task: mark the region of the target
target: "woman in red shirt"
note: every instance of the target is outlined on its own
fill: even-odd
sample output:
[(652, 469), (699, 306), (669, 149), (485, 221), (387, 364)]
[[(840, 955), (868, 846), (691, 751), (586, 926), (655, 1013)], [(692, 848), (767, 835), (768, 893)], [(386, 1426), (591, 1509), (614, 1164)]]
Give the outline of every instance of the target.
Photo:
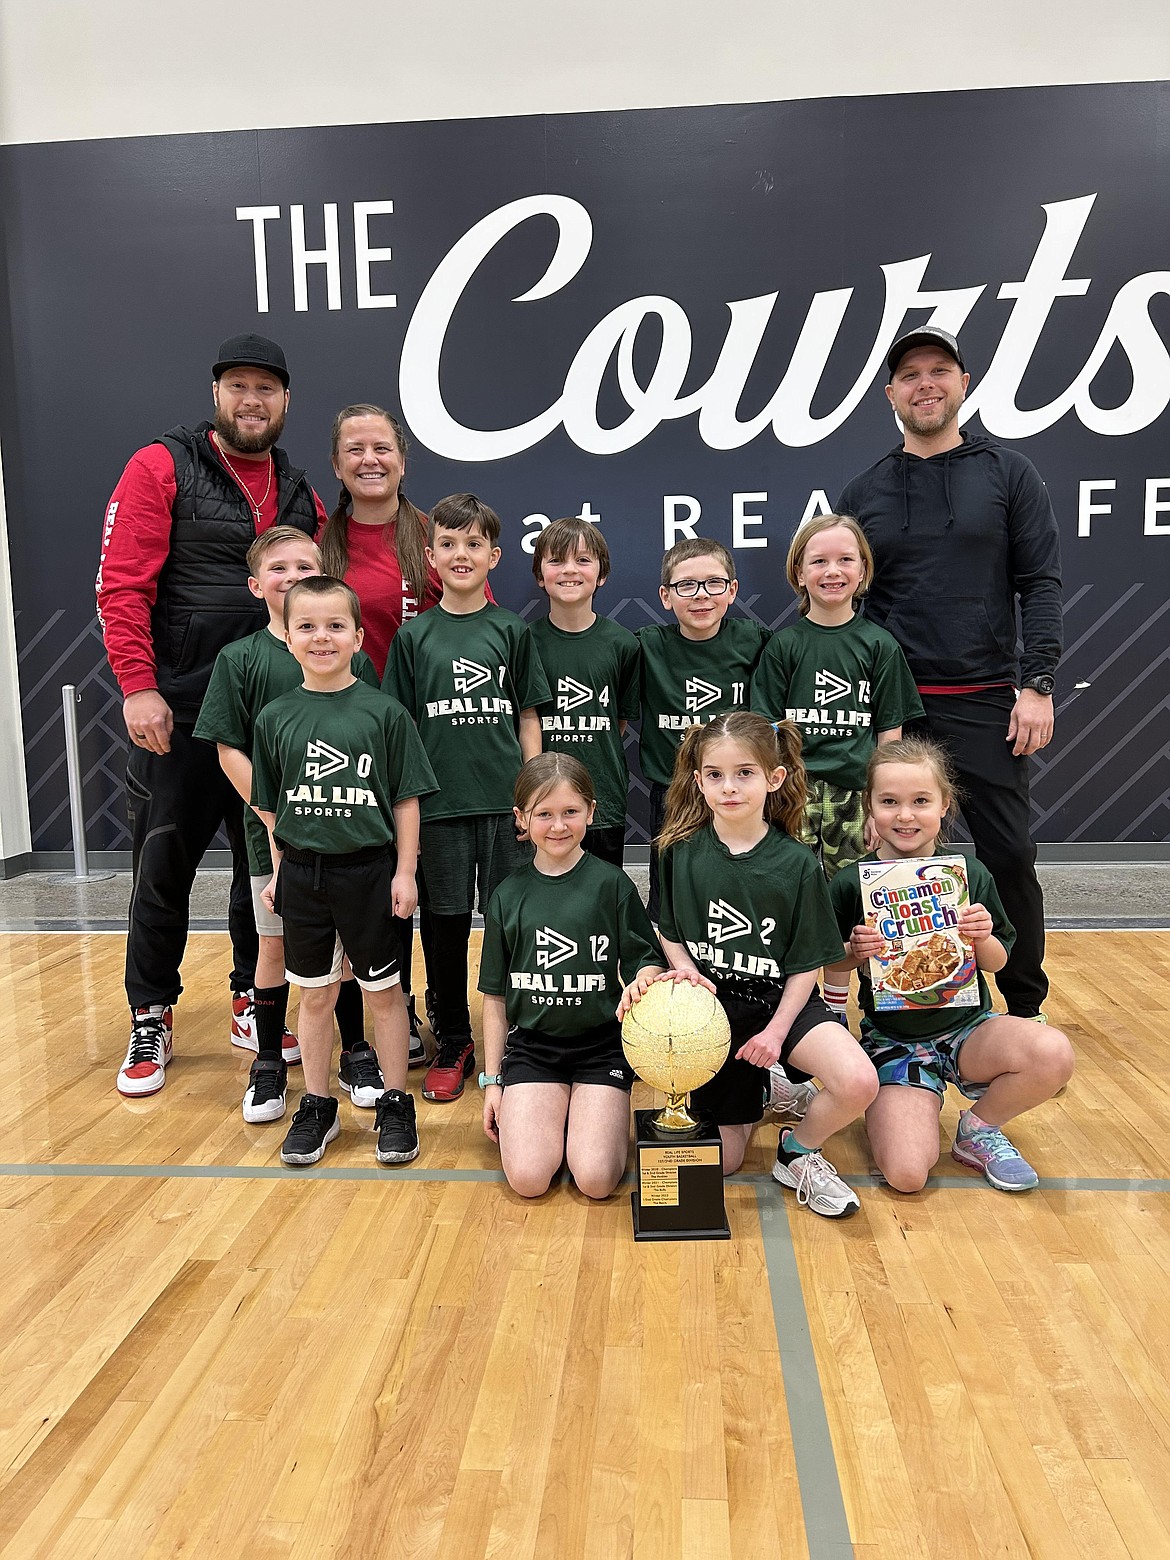
[(344, 407), (334, 420), (331, 454), (333, 469), (342, 485), (338, 503), (329, 518), (320, 537), (325, 573), (345, 580), (359, 596), (365, 633), (363, 648), (382, 676), (392, 640), (403, 622), (436, 604), (442, 591), (438, 579), (425, 560), (426, 520), (401, 490), (408, 442), (401, 426), (386, 410), (368, 403)]
[[(325, 573), (346, 581), (359, 597), (364, 633), (363, 648), (382, 676), (392, 640), (404, 622), (437, 603), (441, 594), (439, 579), (426, 561), (427, 520), (401, 490), (408, 441), (399, 422), (380, 406), (363, 403), (343, 407), (333, 422), (331, 457), (334, 471), (342, 485), (339, 500), (319, 537)], [(410, 1017), (409, 1065), (413, 1067), (427, 1064), (411, 991), (412, 920), (400, 921), (402, 986)], [(419, 906), (424, 954), (430, 950), (426, 908)], [(377, 1089), (381, 1079), (364, 1080)]]

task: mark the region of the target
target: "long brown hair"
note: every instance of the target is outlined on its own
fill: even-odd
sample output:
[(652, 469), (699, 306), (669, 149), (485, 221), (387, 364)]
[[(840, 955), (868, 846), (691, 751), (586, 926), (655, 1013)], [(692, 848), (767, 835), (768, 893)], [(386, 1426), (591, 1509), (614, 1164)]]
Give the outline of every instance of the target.
[[(395, 552), (404, 581), (421, 608), (428, 579), (425, 549), (427, 521), (408, 498), (400, 485), (398, 510), (394, 518), (382, 526), (383, 545)], [(351, 496), (343, 483), (337, 505), (329, 517), (322, 532), (320, 543), (326, 573), (344, 579), (349, 567), (348, 526), (351, 509)], [(358, 403), (341, 408), (334, 421), (331, 439), (331, 460), (337, 464), (343, 424), (353, 417), (374, 417), (384, 420), (391, 428), (401, 457), (405, 463), (408, 441), (400, 422), (385, 409), (370, 403)]]
[(806, 775), (801, 756), (801, 736), (796, 726), (787, 720), (772, 724), (762, 716), (748, 711), (738, 711), (720, 716), (705, 725), (691, 727), (677, 752), (672, 780), (666, 796), (664, 824), (656, 842), (660, 850), (690, 837), (711, 819), (711, 811), (695, 779), (695, 773), (701, 771), (703, 753), (714, 744), (726, 739), (744, 747), (768, 775), (781, 766), (787, 771), (780, 787), (766, 796), (763, 813), (765, 823), (777, 825), (798, 838), (807, 797)]

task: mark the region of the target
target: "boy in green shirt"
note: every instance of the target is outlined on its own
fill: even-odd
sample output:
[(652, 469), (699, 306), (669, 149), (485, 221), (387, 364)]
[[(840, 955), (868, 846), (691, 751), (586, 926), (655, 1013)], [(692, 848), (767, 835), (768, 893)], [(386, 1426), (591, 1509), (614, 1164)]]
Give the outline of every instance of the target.
[[(252, 792), (252, 749), (256, 718), (267, 703), (301, 685), (302, 671), (286, 644), (283, 601), (296, 581), (322, 573), (321, 553), (312, 539), (295, 527), (278, 526), (261, 533), (248, 552), (249, 589), (266, 603), (270, 620), (265, 628), (225, 647), (217, 657), (193, 735), (217, 745), (220, 766), (247, 804)], [(278, 1120), (284, 1115), (288, 1065), (301, 1062), (298, 1041), (286, 1026), (288, 997), (281, 921), (261, 899), (273, 873), (267, 831), (249, 805), (243, 815), (259, 950), (254, 990), (234, 995), (231, 1044), (259, 1054), (252, 1065), (242, 1107), (244, 1121), (254, 1124)], [(342, 1078), (358, 1077), (382, 1090), (374, 1056), (364, 1039), (360, 991), (354, 982), (345, 983), (346, 1000), (338, 1004), (338, 1021), (342, 1034)], [(376, 688), (378, 675), (368, 657), (360, 651), (353, 659), (353, 673)], [(355, 1081), (356, 1104), (365, 1100)]]
[(666, 793), (672, 777), (677, 749), (687, 730), (731, 711), (749, 708), (748, 690), (769, 631), (749, 619), (726, 617), (739, 589), (733, 554), (718, 542), (703, 538), (685, 538), (665, 553), (662, 563), (660, 595), (663, 606), (675, 616), (676, 623), (645, 626), (637, 632), (641, 655), (640, 696), (642, 715), (639, 754), (643, 775), (649, 786), (651, 833), (649, 914), (657, 923), (659, 896), (658, 853), (653, 843), (662, 827)]
[(619, 867), (623, 866), (628, 775), (623, 739), (627, 722), (639, 714), (639, 648), (633, 633), (594, 612), (594, 594), (610, 574), (610, 558), (604, 536), (593, 523), (574, 517), (555, 521), (536, 537), (532, 572), (548, 599), (548, 615), (529, 624), (550, 689), (550, 702), (541, 709), (543, 751), (563, 752), (583, 762), (596, 789), (596, 811), (584, 838), (584, 849)]
[(393, 641), (382, 685), (412, 716), (441, 789), (421, 802), (421, 887), (431, 919), (435, 972), (433, 989), (438, 1048), (423, 1084), (423, 1097), (436, 1103), (457, 1100), (476, 1065), (468, 1002), (468, 948), (477, 887), (481, 913), (501, 880), (531, 859), (531, 848), (517, 839), (512, 812), (512, 787), (522, 764), (542, 748), (538, 707), (551, 697), (530, 630), (518, 616), (487, 600), (486, 579), (500, 559), (498, 515), (472, 494), (455, 494), (436, 503), (429, 519), (427, 556), (443, 587), (439, 604), (404, 625)]
[(406, 1091), (408, 1024), (398, 965), (401, 941), (393, 919), (414, 913), (420, 797), (435, 790), (434, 776), (406, 710), (354, 676), (350, 665), (361, 644), (360, 608), (353, 590), (333, 578), (320, 576), (295, 584), (285, 599), (286, 635), (304, 678), (302, 686), (265, 706), (255, 726), (252, 803), (268, 828), (276, 872), (264, 898), (282, 916), (288, 977), (301, 988), (300, 1035), (306, 1090), (280, 1153), (285, 1165), (315, 1164), (339, 1132), (337, 1100), (328, 1094), (333, 1012), (346, 954), (373, 1016), (375, 1045), (386, 1086), (377, 1103), (377, 1160), (385, 1165), (412, 1160), (419, 1152), (413, 1099)]

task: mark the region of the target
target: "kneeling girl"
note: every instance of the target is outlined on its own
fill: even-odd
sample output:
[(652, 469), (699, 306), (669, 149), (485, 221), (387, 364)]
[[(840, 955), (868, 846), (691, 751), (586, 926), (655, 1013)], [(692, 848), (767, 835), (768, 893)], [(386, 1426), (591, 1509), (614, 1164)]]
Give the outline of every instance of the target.
[(691, 729), (679, 748), (661, 835), (661, 939), (673, 969), (697, 971), (712, 982), (731, 1022), (731, 1051), (720, 1073), (692, 1095), (693, 1106), (719, 1123), (726, 1174), (738, 1169), (768, 1096), (769, 1070), (779, 1060), (791, 1078), (816, 1076), (822, 1081), (798, 1127), (781, 1134), (772, 1174), (814, 1212), (834, 1219), (856, 1212), (860, 1201), (820, 1152), (828, 1137), (862, 1114), (878, 1090), (873, 1067), (816, 992), (819, 967), (841, 963), (843, 950), (822, 872), (810, 849), (797, 841), (807, 796), (798, 731), (786, 720), (774, 727), (758, 714), (737, 711)]
[(504, 1172), (513, 1190), (526, 1198), (544, 1194), (565, 1159), (579, 1190), (593, 1199), (608, 1197), (624, 1174), (628, 1152), (631, 1086), (635, 1075), (624, 1057), (616, 1011), (620, 999), (636, 997), (666, 965), (638, 892), (624, 872), (581, 848), (596, 802), (586, 766), (570, 755), (544, 752), (525, 763), (514, 786), (515, 817), (535, 847), (534, 861), (509, 876), (493, 893), (485, 917), (479, 988), (484, 995), (484, 1131), (499, 1144)]

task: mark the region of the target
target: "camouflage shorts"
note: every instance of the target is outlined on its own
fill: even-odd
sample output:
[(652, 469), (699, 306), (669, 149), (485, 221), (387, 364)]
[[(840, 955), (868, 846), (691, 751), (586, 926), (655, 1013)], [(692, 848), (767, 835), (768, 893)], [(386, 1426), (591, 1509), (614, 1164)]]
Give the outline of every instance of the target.
[(832, 879), (839, 870), (865, 855), (863, 795), (861, 791), (848, 790), (809, 776), (808, 781), (808, 799), (803, 820), (802, 841), (814, 850), (821, 862), (827, 879)]

